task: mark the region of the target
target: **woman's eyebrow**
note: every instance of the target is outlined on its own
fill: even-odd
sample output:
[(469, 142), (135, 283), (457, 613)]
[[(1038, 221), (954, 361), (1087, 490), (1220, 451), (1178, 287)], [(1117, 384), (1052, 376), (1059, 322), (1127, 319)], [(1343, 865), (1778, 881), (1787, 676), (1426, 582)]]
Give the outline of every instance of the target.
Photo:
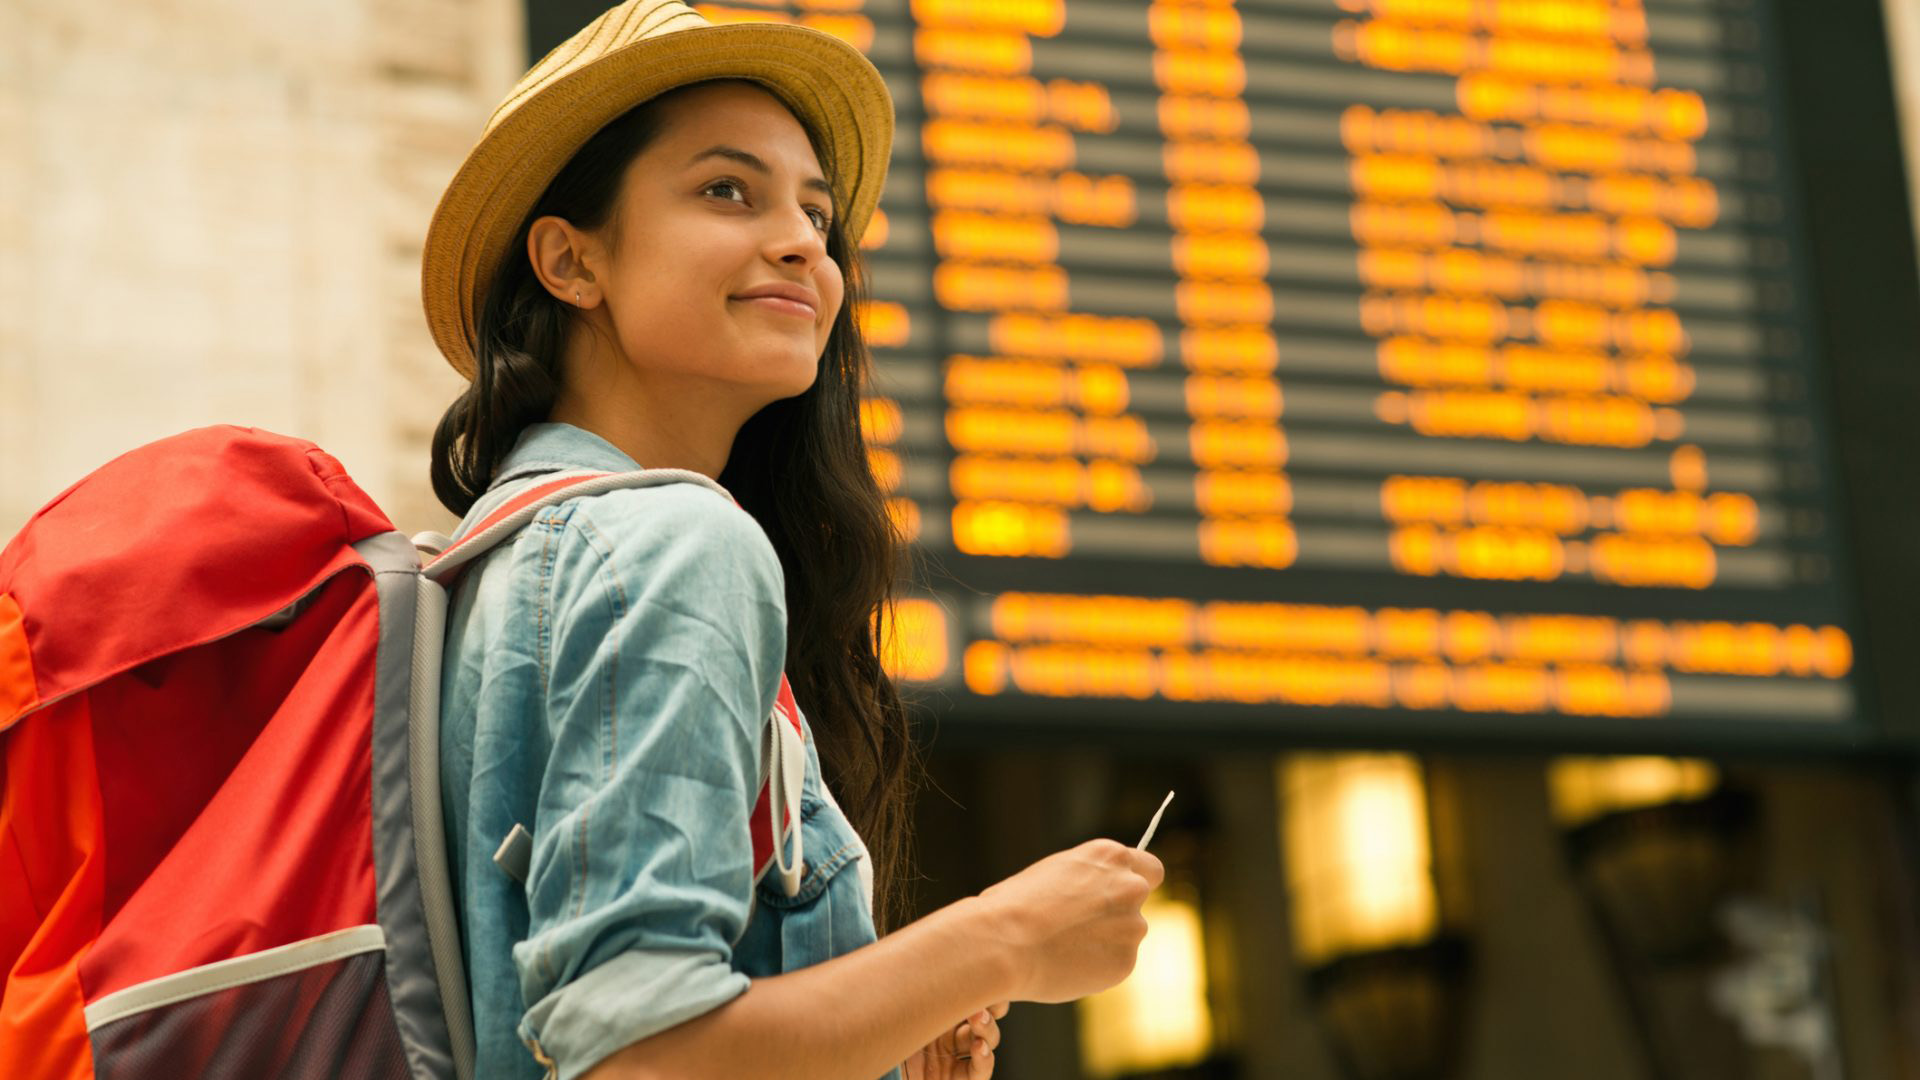
[[(726, 145), (715, 145), (697, 154), (687, 162), (689, 167), (711, 157), (720, 157), (728, 159), (768, 176), (772, 176), (772, 170), (761, 158), (747, 151)], [(831, 202), (832, 189), (824, 178), (816, 176), (803, 180), (803, 186), (826, 195)]]

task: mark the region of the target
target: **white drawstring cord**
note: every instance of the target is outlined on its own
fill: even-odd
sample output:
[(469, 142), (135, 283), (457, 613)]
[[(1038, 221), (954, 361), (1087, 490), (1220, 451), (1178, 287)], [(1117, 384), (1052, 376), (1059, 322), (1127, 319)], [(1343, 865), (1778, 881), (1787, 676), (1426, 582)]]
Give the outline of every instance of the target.
[[(776, 707), (773, 718), (775, 736), (771, 743), (769, 810), (772, 827), (770, 833), (774, 841), (774, 857), (785, 894), (790, 897), (797, 894), (804, 871), (800, 802), (804, 779), (805, 759), (801, 733), (795, 730), (791, 721)], [(791, 865), (785, 858), (785, 846), (780, 836), (783, 809), (791, 823), (790, 828), (793, 844)]]

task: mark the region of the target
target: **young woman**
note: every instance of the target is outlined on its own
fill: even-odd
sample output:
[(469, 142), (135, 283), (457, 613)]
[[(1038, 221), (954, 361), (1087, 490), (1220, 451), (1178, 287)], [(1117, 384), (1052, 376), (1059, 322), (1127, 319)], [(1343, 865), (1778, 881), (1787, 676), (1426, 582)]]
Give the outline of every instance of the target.
[[(886, 171), (848, 149), (888, 145), (891, 107), (871, 65), (838, 41), (791, 26), (725, 36), (676, 3), (628, 1), (537, 66), (505, 108), (538, 111), (542, 95), (572, 93), (615, 117), (547, 155), (565, 162), (547, 173), (502, 150), (500, 115), (443, 200), (427, 249), (426, 302), (444, 352), (473, 382), (446, 412), (433, 442), (432, 482), (465, 531), (526, 486), (565, 472), (679, 468), (716, 480), (618, 491), (550, 506), (513, 540), (468, 569), (450, 603), (442, 707), (443, 797), (482, 1077), (779, 1077), (788, 1080), (987, 1078), (1009, 1001), (1067, 1001), (1124, 979), (1146, 928), (1138, 909), (1162, 873), (1154, 857), (1105, 840), (1062, 851), (985, 891), (880, 937), (899, 917), (915, 764), (901, 701), (876, 661), (872, 614), (889, 599), (900, 549), (865, 459), (857, 402), (868, 359), (854, 322), (857, 241)], [(765, 723), (777, 704), (806, 708), (799, 867), (757, 878), (749, 830)], [(815, 84), (879, 93), (886, 115), (821, 106), (793, 86), (792, 68), (810, 66)], [(648, 72), (676, 62), (681, 81), (664, 89), (605, 73), (649, 48)], [(494, 863), (516, 825), (532, 837), (523, 883)], [(509, 237), (495, 268), (445, 267), (488, 250), (487, 230)], [(517, 182), (532, 208), (497, 219)], [(476, 300), (454, 317), (449, 280)], [(460, 189), (496, 192), (460, 213)], [(523, 125), (527, 147), (556, 129)]]

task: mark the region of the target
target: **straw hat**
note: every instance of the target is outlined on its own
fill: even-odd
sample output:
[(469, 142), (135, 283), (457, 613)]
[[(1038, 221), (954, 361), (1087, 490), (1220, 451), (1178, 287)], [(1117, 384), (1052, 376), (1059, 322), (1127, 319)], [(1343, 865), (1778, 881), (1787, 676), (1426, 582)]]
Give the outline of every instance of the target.
[(493, 277), (503, 264), (516, 230), (556, 174), (590, 136), (632, 107), (675, 87), (711, 78), (741, 77), (764, 84), (818, 135), (831, 162), (836, 207), (856, 243), (880, 198), (892, 147), (892, 101), (880, 73), (856, 48), (828, 34), (800, 25), (766, 22), (713, 24), (679, 0), (628, 0), (605, 13), (534, 65), (493, 114), (484, 132), (441, 197), (429, 226), (422, 263), (422, 299), (432, 337), (454, 368), (471, 380), (475, 373), (476, 319)]

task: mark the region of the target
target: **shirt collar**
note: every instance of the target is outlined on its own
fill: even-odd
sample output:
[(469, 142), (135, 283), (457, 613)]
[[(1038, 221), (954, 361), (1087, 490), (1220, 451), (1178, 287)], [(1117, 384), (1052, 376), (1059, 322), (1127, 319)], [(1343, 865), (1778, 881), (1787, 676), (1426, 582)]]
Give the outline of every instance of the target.
[(608, 472), (628, 472), (642, 469), (636, 461), (599, 435), (574, 425), (556, 422), (539, 422), (526, 427), (501, 463), (489, 488), (493, 489), (515, 479), (540, 472), (581, 469)]

